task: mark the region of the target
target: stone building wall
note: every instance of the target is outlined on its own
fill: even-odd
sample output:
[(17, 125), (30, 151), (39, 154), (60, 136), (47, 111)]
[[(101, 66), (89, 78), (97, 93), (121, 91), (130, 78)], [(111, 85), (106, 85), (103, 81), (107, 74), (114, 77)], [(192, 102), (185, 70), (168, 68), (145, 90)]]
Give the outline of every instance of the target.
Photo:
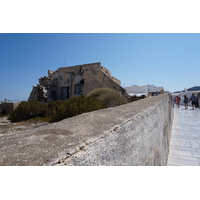
[(17, 106), (21, 103), (1, 103), (0, 106), (0, 113), (7, 114), (8, 114), (17, 107), (19, 107)]
[(43, 77), (39, 79), (39, 84), (36, 86), (34, 86), (29, 98), (29, 100), (33, 99), (46, 102), (48, 101), (61, 99), (65, 100), (69, 98), (74, 96), (87, 95), (91, 91), (97, 88), (112, 88), (119, 91), (124, 95), (126, 95), (126, 91), (120, 86), (121, 82), (117, 79), (111, 76), (111, 72), (104, 67), (101, 66), (101, 63), (90, 63), (92, 64), (87, 64), (74, 66), (70, 67), (63, 67), (58, 69), (54, 72), (49, 70), (48, 72), (48, 76)]

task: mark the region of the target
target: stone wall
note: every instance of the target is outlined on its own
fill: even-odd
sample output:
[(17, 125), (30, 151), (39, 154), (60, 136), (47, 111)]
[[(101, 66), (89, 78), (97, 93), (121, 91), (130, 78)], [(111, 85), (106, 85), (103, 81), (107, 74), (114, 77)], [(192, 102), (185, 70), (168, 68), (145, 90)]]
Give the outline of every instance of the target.
[(1, 103), (0, 106), (0, 112), (4, 114), (8, 114), (9, 113), (13, 111), (11, 110), (13, 110), (21, 103)]
[(173, 112), (169, 95), (164, 94), (157, 96), (148, 98), (117, 107), (100, 110), (82, 114), (78, 116), (66, 119), (62, 121), (38, 128), (31, 131), (27, 131), (16, 133), (9, 133), (0, 135), (0, 165), (51, 165), (94, 166), (147, 166), (166, 165), (167, 161), (173, 116)]
[(121, 82), (116, 78), (111, 76), (111, 72), (104, 67), (102, 67), (100, 62), (94, 63), (74, 66), (70, 67), (63, 67), (56, 70), (55, 72), (48, 70), (48, 76), (43, 77), (39, 79), (39, 84), (36, 86), (34, 86), (32, 91), (30, 94), (29, 100), (33, 99), (41, 102), (45, 102), (53, 100), (57, 100), (59, 99), (66, 100), (70, 98), (75, 96), (86, 95), (95, 89), (100, 88), (111, 88), (116, 90), (120, 92), (123, 96), (128, 96), (124, 88), (121, 87)]

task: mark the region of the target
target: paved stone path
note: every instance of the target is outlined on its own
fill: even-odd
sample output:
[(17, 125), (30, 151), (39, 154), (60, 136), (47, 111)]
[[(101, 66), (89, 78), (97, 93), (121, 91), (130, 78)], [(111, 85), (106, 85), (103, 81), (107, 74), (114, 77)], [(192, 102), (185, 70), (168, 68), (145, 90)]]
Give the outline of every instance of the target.
[(187, 109), (186, 111), (184, 106), (180, 106), (180, 108), (175, 107), (174, 110), (174, 120), (172, 130), (170, 145), (170, 149), (169, 153), (167, 166), (200, 166), (200, 110), (198, 109), (192, 110), (191, 106), (188, 107), (188, 111)]

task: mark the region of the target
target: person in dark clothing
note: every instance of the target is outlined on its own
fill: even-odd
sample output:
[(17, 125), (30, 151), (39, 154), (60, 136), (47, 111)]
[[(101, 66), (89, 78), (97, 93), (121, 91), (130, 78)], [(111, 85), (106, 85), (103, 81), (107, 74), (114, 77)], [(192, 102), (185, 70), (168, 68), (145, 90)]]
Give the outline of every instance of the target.
[(196, 109), (197, 101), (197, 97), (193, 94), (195, 93), (193, 93), (190, 99), (191, 102), (192, 100), (192, 105), (193, 109), (192, 107), (193, 111), (195, 107)]
[(184, 96), (184, 101), (185, 109), (188, 109), (188, 104), (189, 100), (187, 96), (185, 94)]

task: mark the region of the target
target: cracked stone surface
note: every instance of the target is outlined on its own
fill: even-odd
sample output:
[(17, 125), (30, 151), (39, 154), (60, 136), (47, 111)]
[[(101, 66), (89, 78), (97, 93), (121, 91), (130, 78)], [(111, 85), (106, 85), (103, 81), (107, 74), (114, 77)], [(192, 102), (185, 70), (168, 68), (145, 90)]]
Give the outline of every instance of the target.
[[(117, 107), (100, 110), (82, 114), (78, 116), (70, 118), (54, 123), (27, 130), (14, 132), (10, 131), (0, 135), (0, 165), (13, 166), (20, 165), (18, 166), (67, 165), (138, 165), (133, 163), (137, 161), (139, 156), (142, 158), (137, 162), (141, 165), (153, 165), (155, 164), (159, 165), (158, 160), (162, 153), (159, 146), (161, 142), (157, 129), (151, 132), (155, 134), (159, 141), (155, 138), (149, 139), (148, 129), (149, 130), (158, 123), (150, 116), (153, 111), (157, 117), (160, 115), (159, 109), (164, 105), (168, 110), (168, 95), (161, 95), (141, 100)], [(151, 147), (148, 140), (152, 140), (153, 144), (155, 139), (154, 149)], [(165, 122), (164, 122), (157, 126), (163, 129)], [(162, 116), (168, 121), (168, 114)], [(142, 121), (147, 119), (144, 116), (153, 121)], [(143, 151), (145, 145), (149, 148)], [(144, 125), (136, 125), (141, 122)], [(138, 133), (143, 130), (142, 134)], [(148, 153), (149, 152), (154, 152), (154, 154)], [(147, 131), (145, 128), (147, 125)], [(133, 158), (136, 160), (133, 162)]]

